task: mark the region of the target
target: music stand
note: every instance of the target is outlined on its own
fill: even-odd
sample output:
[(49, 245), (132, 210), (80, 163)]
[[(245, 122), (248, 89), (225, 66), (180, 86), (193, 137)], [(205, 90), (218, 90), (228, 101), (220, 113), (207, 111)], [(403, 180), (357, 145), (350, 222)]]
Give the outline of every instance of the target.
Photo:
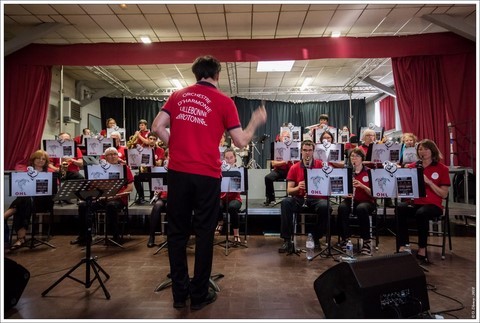
[[(372, 196), (376, 198), (394, 198), (395, 209), (396, 227), (398, 233), (398, 198), (416, 198), (425, 196), (425, 186), (423, 176), (423, 168), (397, 168), (395, 164), (389, 162), (384, 165), (385, 169), (379, 169), (369, 170), (369, 179), (371, 184)], [(396, 235), (396, 250), (400, 248), (398, 235)]]
[(352, 176), (352, 168), (338, 168), (334, 169), (330, 166), (324, 164), (323, 168), (311, 169), (306, 169), (305, 183), (307, 191), (309, 195), (321, 195), (327, 197), (327, 209), (326, 234), (327, 246), (313, 257), (312, 260), (319, 256), (323, 255), (334, 258), (333, 249), (338, 254), (342, 254), (346, 255), (346, 253), (331, 245), (331, 225), (330, 202), (330, 197), (335, 196), (344, 196), (352, 193), (353, 189)]
[(51, 196), (57, 192), (57, 185), (52, 184), (58, 179), (57, 173), (47, 172), (38, 172), (33, 170), (29, 170), (26, 172), (16, 172), (10, 173), (10, 192), (13, 193), (12, 187), (13, 189), (12, 181), (18, 183), (17, 187), (22, 186), (18, 196), (29, 197), (32, 208), (31, 211), (32, 216), (31, 233), (31, 238), (24, 244), (29, 246), (29, 248), (32, 249), (42, 244), (46, 245), (52, 248), (56, 248), (55, 246), (46, 241), (35, 238), (35, 222), (33, 217), (36, 212), (35, 209), (35, 197), (47, 196)]
[(233, 241), (229, 240), (230, 224), (230, 214), (228, 211), (228, 206), (229, 202), (228, 197), (228, 193), (235, 192), (241, 193), (245, 191), (248, 184), (245, 168), (232, 168), (227, 171), (222, 171), (222, 179), (221, 192), (227, 193), (225, 207), (227, 216), (227, 220), (226, 237), (223, 241), (215, 243), (215, 245), (225, 245), (225, 255), (228, 256), (228, 249), (233, 246), (241, 246), (245, 248), (249, 247), (243, 243), (239, 244)]
[[(101, 278), (99, 272), (103, 273), (107, 281), (110, 277), (108, 274), (97, 262), (95, 258), (91, 256), (91, 235), (92, 213), (91, 208), (94, 198), (107, 197), (114, 196), (121, 188), (124, 184), (124, 179), (107, 179), (103, 180), (74, 180), (66, 181), (54, 198), (56, 200), (77, 198), (86, 202), (86, 214), (85, 218), (86, 224), (86, 253), (85, 258), (82, 259), (66, 273), (40, 294), (44, 296), (67, 277), (85, 286), (85, 288), (89, 288), (94, 280), (98, 281), (107, 299), (110, 299), (110, 295)], [(85, 283), (77, 278), (70, 275), (72, 273), (83, 264), (86, 264)], [(90, 278), (90, 268), (94, 273), (94, 279)]]

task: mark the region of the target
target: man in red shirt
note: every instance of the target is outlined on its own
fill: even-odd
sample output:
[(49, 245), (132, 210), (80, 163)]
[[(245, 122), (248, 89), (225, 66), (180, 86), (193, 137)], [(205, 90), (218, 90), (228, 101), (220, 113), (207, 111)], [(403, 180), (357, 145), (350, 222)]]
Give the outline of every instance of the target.
[(301, 145), (302, 159), (300, 162), (294, 164), (290, 169), (287, 176), (287, 192), (290, 196), (281, 201), (281, 230), (280, 235), (284, 240), (284, 244), (279, 249), (279, 253), (283, 253), (292, 250), (291, 239), (293, 232), (293, 218), (294, 214), (302, 210), (302, 206), (306, 205), (308, 210), (317, 213), (319, 217), (319, 226), (312, 232), (315, 243), (317, 246), (324, 230), (327, 215), (329, 214), (327, 207), (327, 201), (325, 196), (305, 196), (305, 190), (306, 188), (304, 175), (305, 173), (305, 168), (321, 168), (323, 163), (322, 160), (314, 160), (313, 157), (315, 145), (313, 141), (309, 140), (304, 140)]
[[(83, 167), (83, 156), (81, 151), (77, 146), (75, 157), (71, 158), (72, 157), (54, 158), (50, 158), (50, 167), (55, 171), (62, 172), (62, 167), (66, 168), (65, 176), (62, 177), (62, 180), (84, 179), (84, 177), (79, 172), (81, 167)], [(66, 141), (71, 140), (71, 134), (63, 132), (58, 135), (58, 138)]]
[(147, 127), (148, 127), (148, 123), (146, 119), (141, 119), (139, 122), (139, 130), (135, 132), (135, 136), (137, 136), (137, 139), (136, 144), (145, 147), (149, 146), (150, 144), (148, 137), (150, 132)]
[[(191, 67), (198, 83), (173, 93), (153, 122), (152, 128), (169, 148), (168, 183), (168, 206), (167, 215), (169, 220), (168, 239), (168, 249), (172, 282), (173, 308), (184, 308), (188, 297), (190, 296), (192, 310), (198, 310), (216, 300), (216, 292), (208, 288), (212, 268), (214, 235), (220, 204), (221, 164), (218, 146), (223, 132), (227, 130), (237, 147), (243, 148), (250, 142), (257, 127), (266, 122), (266, 111), (263, 106), (254, 111), (247, 127), (243, 130), (240, 123), (237, 109), (232, 99), (221, 93), (217, 88), (221, 66), (218, 60), (210, 56), (204, 56), (196, 59)], [(196, 237), (194, 277), (190, 280), (188, 269), (186, 246), (191, 234), (192, 225)], [(170, 132), (166, 129), (170, 125)]]
[[(115, 198), (106, 200), (97, 201), (92, 204), (91, 211), (95, 211), (99, 209), (106, 209), (107, 222), (113, 237), (113, 241), (120, 243), (118, 224), (118, 210), (122, 208), (128, 204), (128, 195), (133, 189), (133, 175), (129, 167), (125, 165), (126, 172), (124, 175), (126, 179), (126, 183), (118, 192)], [(84, 245), (86, 241), (86, 218), (87, 210), (86, 203), (82, 201), (79, 204), (78, 213), (79, 211), (79, 236), (70, 242), (70, 244), (75, 244)], [(104, 151), (105, 160), (110, 164), (121, 164), (119, 158), (117, 149), (113, 147), (109, 147)]]

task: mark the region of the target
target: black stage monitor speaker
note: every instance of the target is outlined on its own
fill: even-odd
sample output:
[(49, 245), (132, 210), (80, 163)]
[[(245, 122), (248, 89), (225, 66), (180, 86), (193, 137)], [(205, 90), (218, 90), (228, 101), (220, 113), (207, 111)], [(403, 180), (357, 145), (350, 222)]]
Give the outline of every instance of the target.
[(349, 263), (343, 262), (327, 270), (314, 281), (314, 288), (326, 318), (331, 319), (371, 319), (408, 318), (429, 310), (429, 304), (425, 274), (413, 256), (407, 253), (399, 253), (391, 255), (366, 259)]
[(4, 306), (5, 310), (8, 310), (17, 304), (30, 278), (30, 274), (28, 270), (19, 264), (12, 260), (8, 258), (4, 258), (4, 284), (5, 282), (4, 291)]

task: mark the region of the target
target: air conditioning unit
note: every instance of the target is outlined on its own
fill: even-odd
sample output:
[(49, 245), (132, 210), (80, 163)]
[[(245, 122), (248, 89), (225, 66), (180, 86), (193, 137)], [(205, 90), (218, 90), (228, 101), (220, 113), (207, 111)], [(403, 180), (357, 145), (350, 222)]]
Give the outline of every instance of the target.
[(72, 98), (66, 97), (64, 97), (63, 108), (63, 122), (66, 123), (80, 123), (81, 118), (80, 107), (81, 106), (79, 101)]

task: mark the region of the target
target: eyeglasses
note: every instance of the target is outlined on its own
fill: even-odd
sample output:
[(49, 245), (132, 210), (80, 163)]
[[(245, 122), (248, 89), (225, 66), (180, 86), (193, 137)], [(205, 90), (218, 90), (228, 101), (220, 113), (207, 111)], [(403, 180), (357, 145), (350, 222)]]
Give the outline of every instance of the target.
[(302, 152), (313, 152), (313, 149), (302, 149)]
[(368, 137), (366, 136), (370, 137), (374, 137), (376, 135), (374, 134), (369, 134), (364, 136)]
[(111, 156), (118, 156), (118, 153), (110, 153), (105, 155), (106, 157)]
[(349, 157), (352, 158), (361, 158), (361, 156), (357, 155), (353, 155), (353, 154)]

